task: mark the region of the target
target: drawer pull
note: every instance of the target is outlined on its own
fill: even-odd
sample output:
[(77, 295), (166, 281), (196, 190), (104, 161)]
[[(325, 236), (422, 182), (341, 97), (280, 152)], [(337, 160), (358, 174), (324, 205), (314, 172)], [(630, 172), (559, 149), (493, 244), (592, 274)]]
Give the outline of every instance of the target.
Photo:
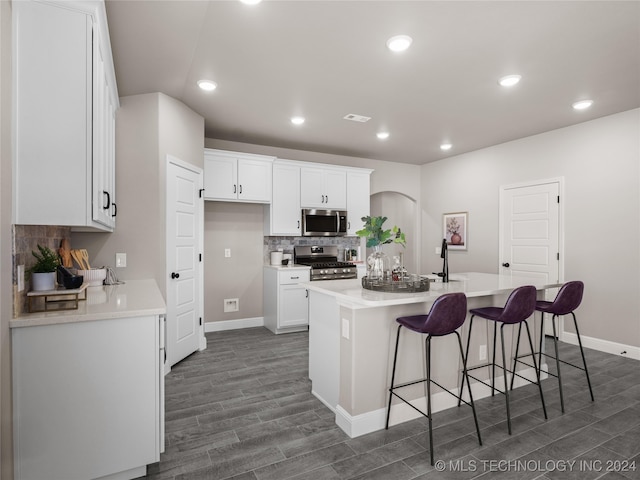
[(299, 279), (299, 276), (295, 276), (294, 278), (293, 276), (289, 278), (294, 279)]

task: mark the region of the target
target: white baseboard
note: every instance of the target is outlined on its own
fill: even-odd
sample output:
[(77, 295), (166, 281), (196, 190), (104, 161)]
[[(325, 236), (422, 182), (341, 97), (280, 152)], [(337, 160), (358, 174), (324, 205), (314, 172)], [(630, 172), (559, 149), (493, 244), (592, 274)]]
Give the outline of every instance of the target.
[(254, 317), (252, 318), (248, 318), (232, 320), (205, 322), (205, 333), (211, 332), (250, 328), (264, 326), (264, 317)]
[[(386, 428), (385, 427), (386, 417), (386, 407), (359, 415), (352, 416), (339, 404), (335, 410), (336, 418), (336, 424), (348, 435), (353, 438)], [(400, 401), (391, 405), (390, 426), (406, 422), (420, 417), (422, 415), (405, 403)], [(457, 406), (457, 399), (453, 396), (446, 392), (440, 391), (432, 395), (432, 414), (452, 407)], [(475, 401), (491, 395), (491, 388), (481, 383), (472, 381), (472, 393)], [(421, 411), (426, 412), (426, 397), (421, 397), (410, 402)], [(535, 372), (532, 367), (517, 371), (518, 374), (531, 379), (535, 379)], [(495, 385), (500, 390), (504, 389), (504, 376), (496, 376)], [(526, 380), (516, 377), (514, 383), (514, 388), (529, 384)], [(455, 394), (459, 392), (457, 388), (450, 390)], [(466, 404), (462, 403), (462, 408), (468, 408)], [(540, 377), (544, 378), (547, 376), (544, 372)], [(464, 395), (463, 399), (468, 399), (468, 395)], [(468, 391), (466, 385), (464, 391)]]
[[(636, 360), (640, 360), (640, 347), (637, 347), (581, 335), (581, 340), (583, 347), (589, 348), (611, 354), (628, 357)], [(577, 335), (574, 333), (564, 331), (561, 336), (561, 340), (574, 345), (578, 345)]]

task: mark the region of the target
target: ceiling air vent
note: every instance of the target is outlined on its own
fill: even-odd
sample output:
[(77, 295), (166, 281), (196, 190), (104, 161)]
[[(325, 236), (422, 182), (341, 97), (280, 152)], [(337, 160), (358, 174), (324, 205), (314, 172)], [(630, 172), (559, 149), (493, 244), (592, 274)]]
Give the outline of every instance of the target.
[(372, 118), (366, 116), (354, 114), (348, 114), (343, 117), (346, 120), (348, 120), (363, 123), (368, 121)]

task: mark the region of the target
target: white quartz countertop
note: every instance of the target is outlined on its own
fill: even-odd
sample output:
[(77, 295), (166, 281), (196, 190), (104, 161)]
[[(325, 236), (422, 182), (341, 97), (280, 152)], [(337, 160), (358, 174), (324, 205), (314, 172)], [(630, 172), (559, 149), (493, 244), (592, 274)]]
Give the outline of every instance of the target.
[(49, 325), (130, 317), (166, 314), (166, 305), (155, 280), (148, 280), (128, 280), (125, 284), (97, 287), (90, 287), (86, 289), (86, 300), (80, 300), (78, 310), (68, 310), (28, 313), (10, 321), (10, 328)]
[(534, 278), (472, 272), (465, 273), (451, 274), (449, 283), (431, 282), (429, 291), (417, 293), (391, 293), (368, 290), (362, 288), (360, 279), (318, 281), (303, 283), (306, 289), (335, 297), (339, 304), (357, 308), (378, 307), (425, 302), (432, 302), (439, 296), (446, 293), (463, 292), (469, 297), (477, 297), (507, 293), (517, 287), (525, 285), (533, 285), (539, 290), (558, 287), (561, 283), (551, 282), (546, 282)]

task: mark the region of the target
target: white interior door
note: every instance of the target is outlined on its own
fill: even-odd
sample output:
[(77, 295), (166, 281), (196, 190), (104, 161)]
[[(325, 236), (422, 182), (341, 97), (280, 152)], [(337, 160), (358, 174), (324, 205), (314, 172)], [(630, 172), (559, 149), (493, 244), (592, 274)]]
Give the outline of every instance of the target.
[[(549, 181), (503, 187), (501, 191), (500, 246), (499, 270), (501, 274), (509, 274), (540, 279), (546, 282), (556, 282), (561, 280), (561, 231), (560, 198), (561, 180)], [(545, 292), (549, 301), (554, 298), (557, 290), (553, 289)], [(545, 322), (545, 333), (552, 333), (550, 322)]]
[(196, 168), (168, 157), (167, 168), (167, 322), (167, 337), (166, 342), (168, 367), (173, 365), (197, 350), (203, 337), (202, 314), (202, 264), (201, 259), (202, 245), (203, 201), (199, 194), (202, 184), (202, 171)]

